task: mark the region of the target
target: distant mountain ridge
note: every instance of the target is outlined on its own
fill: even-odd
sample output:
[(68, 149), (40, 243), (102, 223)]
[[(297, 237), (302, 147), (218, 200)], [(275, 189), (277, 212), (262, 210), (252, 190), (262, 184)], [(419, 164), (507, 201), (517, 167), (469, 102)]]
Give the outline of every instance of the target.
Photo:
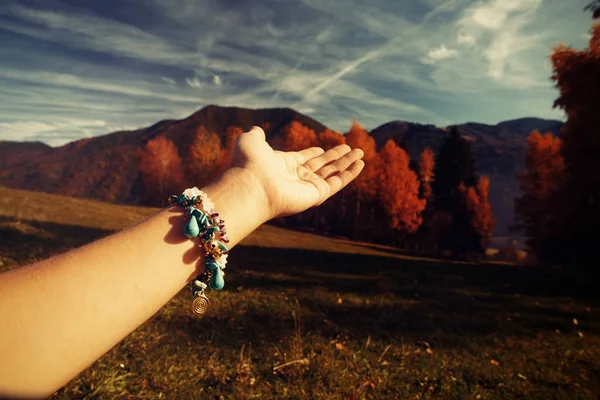
[[(182, 120), (163, 120), (149, 127), (131, 131), (122, 131), (80, 140), (55, 148), (39, 142), (20, 142), (0, 141), (0, 184), (9, 187), (80, 197), (85, 197), (120, 203), (135, 204), (139, 203), (142, 185), (135, 155), (138, 149), (155, 136), (163, 135), (170, 139), (180, 148), (190, 143), (193, 133), (202, 124), (208, 131), (218, 133), (223, 138), (228, 126), (238, 126), (245, 130), (255, 125), (264, 126), (268, 142), (284, 133), (284, 128), (293, 121), (298, 121), (318, 133), (328, 128), (316, 120), (288, 108), (254, 109), (210, 105)], [(533, 129), (558, 134), (563, 123), (559, 121), (530, 118), (523, 118), (490, 125), (469, 122), (458, 126), (462, 133), (472, 139), (479, 171), (492, 177), (490, 195), (495, 216), (500, 220), (495, 234), (505, 236), (508, 232), (507, 227), (512, 223), (514, 199), (518, 192), (516, 174), (524, 169), (524, 159), (527, 137)], [(410, 151), (412, 159), (418, 159), (420, 152), (429, 145), (436, 153), (447, 132), (433, 125), (426, 125), (393, 120), (370, 131), (379, 147), (391, 138)]]

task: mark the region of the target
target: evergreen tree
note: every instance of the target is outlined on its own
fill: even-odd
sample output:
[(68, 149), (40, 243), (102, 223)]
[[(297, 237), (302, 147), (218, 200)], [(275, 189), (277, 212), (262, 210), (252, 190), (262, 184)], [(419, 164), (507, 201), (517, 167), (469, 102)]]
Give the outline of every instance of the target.
[(471, 225), (471, 215), (465, 194), (469, 187), (477, 187), (478, 179), (474, 155), (470, 141), (462, 137), (457, 127), (453, 126), (450, 130), (448, 138), (442, 144), (435, 165), (434, 174), (436, 178), (432, 183), (433, 197), (433, 205), (436, 212), (451, 215), (450, 228), (441, 230), (435, 234), (438, 244), (438, 248), (442, 251), (448, 249), (456, 256), (474, 252), (479, 252), (483, 251), (481, 244), (482, 240), (476, 230)]
[(591, 11), (594, 19), (599, 18), (600, 18), (600, 0), (595, 0), (593, 1), (585, 7), (585, 10), (587, 10)]

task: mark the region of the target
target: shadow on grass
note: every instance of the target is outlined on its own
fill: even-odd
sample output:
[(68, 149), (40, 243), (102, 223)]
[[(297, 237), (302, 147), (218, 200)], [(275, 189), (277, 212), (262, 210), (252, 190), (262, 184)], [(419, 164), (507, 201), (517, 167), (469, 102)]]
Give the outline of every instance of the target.
[[(259, 307), (225, 310), (224, 315), (197, 321), (183, 312), (172, 315), (157, 315), (156, 322), (184, 332), (193, 340), (204, 342), (211, 339), (224, 345), (250, 340), (277, 342), (294, 332), (288, 303), (297, 298), (301, 308), (303, 331), (334, 338), (343, 335), (360, 339), (369, 337), (398, 338), (415, 341), (424, 340), (442, 347), (468, 347), (470, 341), (479, 336), (534, 336), (542, 332), (573, 331), (573, 317), (585, 324), (589, 331), (600, 332), (596, 312), (586, 312), (583, 304), (598, 303), (594, 285), (577, 280), (567, 271), (494, 265), (469, 265), (419, 260), (405, 260), (391, 257), (283, 248), (238, 246), (230, 253), (226, 290), (233, 292), (241, 286), (238, 299), (243, 299), (244, 291), (249, 289), (266, 302)], [(108, 235), (110, 231), (74, 226), (26, 221), (19, 224), (14, 219), (0, 218), (0, 256), (9, 256), (19, 263), (46, 258)]]
[[(26, 220), (0, 216), (0, 257), (5, 257), (11, 259), (17, 264), (12, 267), (42, 260), (94, 241), (113, 233), (112, 231), (72, 225)], [(4, 268), (0, 267), (0, 272)]]
[[(595, 304), (594, 286), (577, 283), (574, 277), (564, 271), (493, 265), (469, 265), (397, 259), (385, 257), (291, 249), (238, 246), (230, 256), (229, 267), (232, 272), (228, 277), (232, 286), (261, 291), (282, 291), (298, 299), (304, 311), (304, 329), (333, 334), (345, 334), (356, 338), (369, 336), (386, 337), (401, 337), (411, 340), (428, 340), (444, 347), (467, 346), (475, 336), (534, 336), (543, 332), (573, 332), (573, 317), (584, 322), (590, 331), (600, 331), (595, 313), (587, 311), (581, 303), (575, 304), (574, 299)], [(250, 320), (269, 316), (245, 315)], [(264, 322), (272, 333), (272, 323)], [(335, 301), (338, 295), (342, 299), (339, 303)]]

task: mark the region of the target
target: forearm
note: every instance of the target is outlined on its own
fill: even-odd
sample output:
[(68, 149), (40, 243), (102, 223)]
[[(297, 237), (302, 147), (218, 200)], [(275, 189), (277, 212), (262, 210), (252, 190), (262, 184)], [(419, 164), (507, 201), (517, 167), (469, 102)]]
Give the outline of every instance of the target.
[[(201, 250), (182, 234), (184, 224), (183, 207), (175, 206), (166, 209), (130, 228), (69, 252), (35, 264), (0, 275), (0, 394), (18, 394), (47, 396), (78, 374), (153, 315), (203, 269)], [(213, 184), (201, 189), (208, 194), (227, 227), (230, 248), (271, 217), (262, 188), (241, 170), (231, 169)]]

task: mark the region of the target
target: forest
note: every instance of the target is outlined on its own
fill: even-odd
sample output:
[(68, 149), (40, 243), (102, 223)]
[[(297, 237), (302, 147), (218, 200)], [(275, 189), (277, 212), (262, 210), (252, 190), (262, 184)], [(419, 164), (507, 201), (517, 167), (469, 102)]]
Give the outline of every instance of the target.
[[(350, 128), (345, 134), (328, 130), (318, 134), (298, 121), (294, 121), (286, 127), (284, 136), (275, 139), (270, 143), (275, 150), (294, 151), (314, 146), (329, 149), (337, 145), (344, 144), (364, 150), (365, 168), (361, 175), (349, 188), (320, 207), (276, 222), (284, 225), (308, 228), (318, 233), (396, 246), (411, 252), (461, 259), (476, 258), (484, 253), (490, 242), (496, 221), (489, 200), (490, 177), (478, 173), (470, 137), (462, 135), (456, 126), (447, 127), (447, 136), (436, 155), (429, 147), (420, 154), (409, 154), (404, 144), (390, 140), (378, 150), (374, 140), (358, 121), (352, 121)], [(515, 202), (517, 223), (511, 228), (527, 236), (528, 263), (557, 264), (585, 266), (595, 257), (596, 227), (600, 221), (600, 176), (594, 172), (600, 170), (600, 138), (597, 133), (600, 103), (600, 25), (594, 25), (588, 49), (578, 50), (562, 45), (553, 49), (551, 59), (553, 71), (552, 79), (560, 94), (553, 105), (565, 111), (568, 120), (559, 135), (534, 131), (529, 135), (526, 159), (526, 170), (518, 175), (521, 193)], [(161, 205), (169, 194), (178, 192), (190, 180), (200, 186), (215, 178), (230, 163), (235, 140), (243, 132), (240, 127), (229, 126), (224, 139), (200, 126), (187, 146), (179, 149), (167, 138), (160, 136), (148, 141), (138, 154), (139, 165), (145, 187), (160, 190), (148, 191), (145, 200), (148, 205)]]

